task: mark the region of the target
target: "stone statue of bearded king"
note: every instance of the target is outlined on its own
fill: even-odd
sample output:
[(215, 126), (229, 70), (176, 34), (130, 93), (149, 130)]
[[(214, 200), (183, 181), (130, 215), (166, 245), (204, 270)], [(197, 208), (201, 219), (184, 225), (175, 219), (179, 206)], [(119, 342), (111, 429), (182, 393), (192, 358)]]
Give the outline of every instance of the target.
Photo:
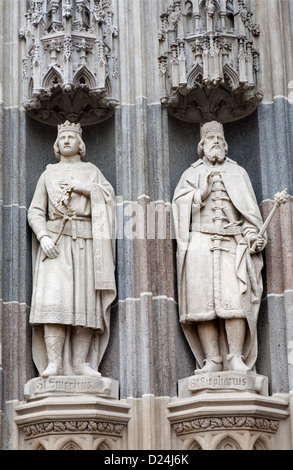
[(82, 130), (79, 124), (74, 124), (67, 121), (58, 127), (58, 135), (54, 147), (55, 154), (59, 161), (55, 164), (49, 164), (39, 179), (28, 213), (28, 221), (39, 243), (33, 262), (33, 287), (30, 322), (33, 327), (33, 358), (40, 375), (44, 377), (55, 375), (73, 375), (100, 376), (98, 369), (109, 340), (110, 307), (116, 295), (115, 276), (115, 232), (116, 228), (115, 201), (113, 188), (95, 165), (89, 162), (83, 162), (82, 158), (85, 154), (85, 145), (82, 139)]
[(222, 124), (215, 121), (201, 125), (201, 140), (198, 146), (199, 159), (184, 172), (175, 190), (173, 201), (174, 224), (177, 241), (177, 274), (178, 280), (179, 314), (183, 330), (196, 359), (198, 369), (202, 372), (215, 372), (223, 370), (253, 370), (257, 356), (257, 340), (256, 325), (262, 293), (262, 283), (261, 272), (263, 265), (261, 250), (265, 247), (266, 239), (257, 235), (263, 224), (259, 209), (251, 183), (246, 171), (235, 162), (227, 157), (228, 149)]

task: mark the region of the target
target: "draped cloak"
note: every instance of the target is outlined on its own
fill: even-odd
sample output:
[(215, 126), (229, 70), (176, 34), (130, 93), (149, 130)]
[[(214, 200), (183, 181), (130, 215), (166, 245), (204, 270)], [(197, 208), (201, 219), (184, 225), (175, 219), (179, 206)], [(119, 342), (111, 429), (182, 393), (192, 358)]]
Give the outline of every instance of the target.
[[(72, 326), (93, 328), (93, 335), (88, 360), (91, 366), (97, 370), (108, 344), (110, 329), (110, 307), (116, 296), (115, 271), (116, 213), (113, 188), (96, 166), (88, 162), (60, 163), (47, 165), (46, 169), (39, 179), (28, 213), (28, 222), (34, 233), (33, 242), (33, 289), (30, 322), (33, 327), (33, 358), (40, 375), (47, 365), (47, 357), (44, 339), (44, 324), (66, 324), (66, 335), (63, 353), (63, 369), (65, 375), (72, 375), (70, 338)], [(90, 193), (89, 197), (83, 194), (73, 192), (69, 208), (74, 211), (74, 216), (68, 220), (68, 213), (65, 207), (59, 204), (61, 195), (60, 182), (63, 178), (75, 178), (83, 182)], [(62, 234), (57, 244), (59, 255), (54, 259), (46, 258), (38, 242), (46, 234), (56, 241), (61, 231)], [(67, 218), (63, 231), (63, 221)]]
[[(198, 364), (201, 369), (205, 358), (197, 332), (196, 323), (188, 321), (187, 291), (190, 287), (189, 280), (193, 272), (186, 272), (186, 259), (190, 241), (190, 234), (192, 219), (198, 215), (205, 202), (201, 200), (201, 193), (206, 175), (213, 167), (209, 167), (200, 159), (184, 172), (175, 190), (172, 204), (174, 228), (177, 241), (177, 271), (179, 311), (180, 320), (185, 335)], [(261, 273), (263, 265), (262, 255), (259, 253), (251, 254), (246, 240), (244, 236), (237, 244), (235, 263), (236, 274), (239, 281), (239, 286), (241, 303), (248, 326), (244, 347), (244, 361), (253, 370), (257, 356), (257, 333), (256, 329), (258, 313), (263, 289)], [(262, 218), (250, 180), (246, 171), (235, 162), (226, 157), (225, 162), (215, 170), (220, 172), (226, 190), (231, 202), (254, 233), (258, 234), (263, 224)], [(229, 351), (222, 321), (220, 319), (219, 343), (224, 362)], [(196, 249), (201, 250), (200, 245)], [(197, 270), (196, 265), (192, 269)]]

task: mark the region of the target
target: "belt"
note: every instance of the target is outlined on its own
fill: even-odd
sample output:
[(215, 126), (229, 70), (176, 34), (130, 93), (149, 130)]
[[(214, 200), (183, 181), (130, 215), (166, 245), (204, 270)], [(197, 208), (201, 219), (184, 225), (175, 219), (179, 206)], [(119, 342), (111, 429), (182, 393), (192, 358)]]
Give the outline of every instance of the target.
[[(67, 220), (60, 218), (55, 219), (47, 221), (47, 226), (50, 231), (57, 233), (61, 236), (61, 234), (71, 236), (75, 240), (78, 238), (92, 238), (92, 232), (91, 217), (75, 216)], [(81, 224), (77, 222), (86, 222)]]
[(232, 226), (225, 228), (223, 227), (215, 228), (215, 226), (211, 224), (199, 224), (193, 223), (190, 230), (192, 233), (192, 231), (210, 234), (215, 235), (228, 235), (226, 236), (242, 235), (242, 231), (240, 227), (238, 226)]

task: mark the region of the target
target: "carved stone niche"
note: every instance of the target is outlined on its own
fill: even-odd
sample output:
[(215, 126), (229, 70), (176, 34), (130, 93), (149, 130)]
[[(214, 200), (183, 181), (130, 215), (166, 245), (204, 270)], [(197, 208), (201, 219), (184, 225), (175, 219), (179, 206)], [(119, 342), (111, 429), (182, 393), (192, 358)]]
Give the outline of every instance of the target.
[(79, 122), (83, 125), (95, 124), (109, 118), (113, 113), (118, 101), (117, 94), (117, 63), (116, 48), (117, 29), (114, 25), (114, 13), (111, 7), (111, 0), (27, 0), (26, 22), (20, 34), (23, 45), (23, 105), (30, 116), (46, 124), (56, 125), (68, 120), (72, 122)]
[(262, 99), (263, 94), (258, 88), (259, 54), (255, 44), (260, 33), (259, 26), (253, 23), (252, 18), (253, 14), (246, 4), (248, 0), (172, 0), (166, 12), (161, 15), (161, 28), (159, 32), (160, 51), (159, 64), (161, 80), (161, 103), (168, 108), (170, 114), (179, 119), (191, 122), (204, 122), (215, 120), (222, 122), (234, 121), (246, 116), (255, 110)]

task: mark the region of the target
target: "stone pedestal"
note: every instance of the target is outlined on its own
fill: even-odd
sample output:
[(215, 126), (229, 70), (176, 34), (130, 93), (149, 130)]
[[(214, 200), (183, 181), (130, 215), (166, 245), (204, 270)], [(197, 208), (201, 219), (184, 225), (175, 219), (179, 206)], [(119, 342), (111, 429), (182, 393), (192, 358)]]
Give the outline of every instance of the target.
[(172, 448), (190, 450), (253, 450), (272, 449), (276, 448), (277, 434), (286, 432), (288, 421), (288, 400), (277, 397), (267, 397), (267, 378), (250, 372), (222, 372), (214, 373), (198, 374), (180, 381), (178, 385), (178, 398), (172, 400), (168, 406), (169, 413), (168, 418), (171, 424), (172, 432)]
[(127, 438), (130, 407), (125, 400), (118, 400), (118, 382), (110, 378), (98, 377), (68, 376), (53, 376), (45, 379), (36, 378), (29, 381), (25, 386), (25, 393), (26, 402), (19, 404), (15, 410), (15, 422), (18, 428), (18, 448), (25, 450), (92, 450), (127, 449)]

